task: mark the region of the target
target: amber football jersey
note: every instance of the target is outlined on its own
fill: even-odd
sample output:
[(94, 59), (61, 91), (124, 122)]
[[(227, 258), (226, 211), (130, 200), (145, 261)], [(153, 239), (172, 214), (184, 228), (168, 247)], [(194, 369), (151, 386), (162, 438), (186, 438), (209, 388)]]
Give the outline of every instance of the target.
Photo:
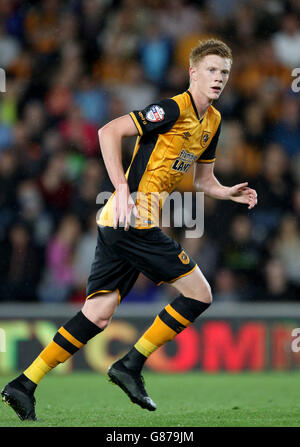
[[(215, 161), (217, 143), (219, 138), (221, 118), (220, 113), (211, 105), (201, 120), (200, 119), (190, 91), (187, 91), (172, 98), (164, 99), (139, 111), (132, 111), (130, 115), (136, 126), (139, 134), (137, 138), (131, 162), (126, 174), (130, 191), (135, 198), (140, 217), (135, 223), (135, 228), (150, 228), (159, 225), (159, 215), (166, 197), (174, 190), (184, 174), (194, 162), (201, 163), (211, 163)], [(106, 226), (113, 226), (113, 194), (103, 208), (97, 223)]]

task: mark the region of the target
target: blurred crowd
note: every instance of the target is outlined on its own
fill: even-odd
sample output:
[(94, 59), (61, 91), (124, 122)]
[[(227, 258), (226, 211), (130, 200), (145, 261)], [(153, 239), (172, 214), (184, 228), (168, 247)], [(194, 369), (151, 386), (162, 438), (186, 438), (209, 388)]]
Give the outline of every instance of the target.
[[(110, 120), (163, 98), (174, 96), (188, 88), (188, 55), (199, 39), (213, 36), (222, 39), (231, 46), (234, 58), (231, 79), (221, 98), (215, 105), (224, 117), (214, 173), (222, 183), (229, 186), (245, 181), (258, 192), (258, 204), (251, 212), (245, 206), (206, 197), (204, 235), (197, 239), (185, 238), (184, 229), (166, 229), (195, 259), (212, 286), (215, 301), (300, 301), (300, 94), (292, 85), (300, 87), (291, 71), (300, 67), (300, 0), (266, 0), (185, 0), (46, 0), (40, 1), (0, 0), (0, 67), (6, 71), (6, 91), (0, 96), (0, 302), (79, 302), (85, 299), (85, 285), (95, 251), (97, 230), (95, 220), (99, 205), (95, 202), (98, 193), (111, 187), (100, 153), (97, 130)], [(177, 293), (170, 287), (157, 287), (141, 275), (126, 301), (155, 301)], [(129, 139), (124, 142), (124, 168), (128, 165), (135, 140)], [(181, 192), (193, 190), (191, 171), (179, 186)]]

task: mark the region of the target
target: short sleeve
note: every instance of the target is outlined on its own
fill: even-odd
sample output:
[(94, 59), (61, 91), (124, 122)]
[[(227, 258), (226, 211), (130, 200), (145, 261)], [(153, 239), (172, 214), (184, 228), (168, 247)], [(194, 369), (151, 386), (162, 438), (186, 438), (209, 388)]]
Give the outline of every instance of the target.
[(152, 133), (160, 134), (169, 131), (173, 126), (179, 117), (180, 111), (178, 104), (172, 99), (166, 98), (154, 104), (148, 106), (142, 110), (138, 111), (134, 111), (130, 113), (130, 115), (134, 122), (136, 126), (140, 136)]
[(218, 127), (218, 128), (209, 145), (199, 158), (198, 157), (197, 163), (212, 163), (215, 161), (216, 157), (216, 148), (218, 143), (221, 127), (221, 121)]

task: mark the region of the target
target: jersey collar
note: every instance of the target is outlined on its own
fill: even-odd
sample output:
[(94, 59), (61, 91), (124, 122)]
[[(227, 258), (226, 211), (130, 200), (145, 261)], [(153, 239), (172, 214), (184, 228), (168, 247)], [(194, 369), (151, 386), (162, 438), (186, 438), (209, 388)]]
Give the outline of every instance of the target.
[(198, 111), (194, 102), (191, 92), (189, 90), (185, 91), (187, 92), (191, 100), (192, 105), (197, 118), (200, 123), (202, 123), (203, 120), (206, 114), (205, 113), (201, 120), (200, 119), (198, 112)]

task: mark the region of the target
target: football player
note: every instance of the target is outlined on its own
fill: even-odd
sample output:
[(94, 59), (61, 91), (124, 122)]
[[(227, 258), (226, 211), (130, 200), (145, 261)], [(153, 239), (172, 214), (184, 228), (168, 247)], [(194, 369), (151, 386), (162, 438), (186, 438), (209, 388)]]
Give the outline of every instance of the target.
[[(12, 407), (21, 419), (36, 419), (34, 392), (41, 379), (51, 370), (74, 354), (93, 337), (105, 330), (118, 306), (133, 286), (140, 272), (157, 284), (168, 283), (177, 289), (179, 295), (158, 314), (151, 325), (125, 356), (109, 367), (108, 374), (110, 380), (119, 386), (133, 402), (152, 412), (157, 406), (146, 392), (142, 375), (142, 369), (148, 357), (159, 347), (169, 341), (191, 324), (212, 304), (211, 288), (196, 263), (182, 247), (159, 228), (159, 213), (163, 204), (162, 193), (171, 194), (190, 166), (194, 164), (194, 185), (197, 190), (217, 199), (233, 201), (247, 205), (250, 210), (257, 204), (257, 193), (244, 182), (231, 186), (221, 185), (214, 174), (216, 150), (221, 127), (221, 115), (211, 104), (220, 97), (227, 83), (231, 71), (232, 57), (230, 48), (223, 42), (216, 39), (210, 39), (199, 43), (190, 53), (190, 85), (188, 90), (171, 98), (167, 98), (112, 121), (99, 130), (99, 139), (105, 165), (115, 189), (98, 218), (98, 239), (95, 256), (87, 283), (87, 298), (82, 310), (60, 328), (50, 343), (21, 375), (5, 386), (1, 393), (4, 401)], [(131, 163), (125, 174), (122, 165), (122, 139), (130, 136), (137, 136)], [(136, 201), (132, 196), (137, 192)]]

